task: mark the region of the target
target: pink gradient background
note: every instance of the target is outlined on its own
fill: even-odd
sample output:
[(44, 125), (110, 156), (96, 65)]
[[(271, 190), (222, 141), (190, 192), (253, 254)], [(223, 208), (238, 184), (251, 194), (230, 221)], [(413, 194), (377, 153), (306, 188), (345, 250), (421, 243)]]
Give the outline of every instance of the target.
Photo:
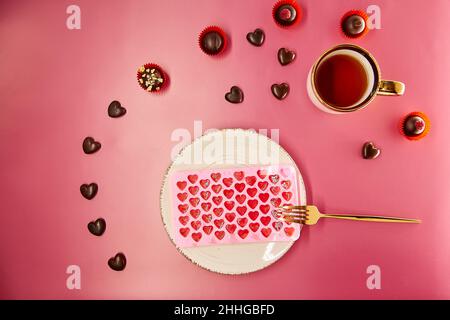
[[(303, 22), (293, 30), (281, 30), (271, 19), (272, 0), (188, 1), (77, 1), (1, 1), (0, 5), (1, 189), (0, 298), (280, 298), (284, 299), (327, 298), (347, 299), (450, 298), (450, 170), (448, 86), (450, 82), (450, 44), (448, 34), (450, 27), (450, 2), (446, 0), (422, 1), (332, 1), (300, 0), (305, 13)], [(166, 234), (159, 212), (159, 190), (174, 144), (169, 137), (175, 128), (188, 128), (192, 133), (194, 120), (202, 120), (205, 128), (280, 128), (280, 143), (296, 160), (306, 181), (309, 202), (330, 213), (357, 213), (399, 215), (424, 219), (421, 225), (380, 224), (324, 221), (312, 228), (305, 228), (299, 241), (279, 262), (260, 272), (243, 276), (225, 276), (212, 273), (193, 265), (176, 250)], [(319, 111), (308, 100), (305, 85), (308, 70), (315, 59), (327, 48), (346, 41), (336, 29), (341, 15), (348, 9), (365, 8), (371, 4), (380, 5), (382, 12), (382, 29), (371, 32), (362, 40), (352, 41), (370, 50), (379, 62), (385, 77), (404, 81), (408, 88), (402, 98), (379, 97), (366, 110), (343, 116), (330, 115)], [(231, 37), (231, 48), (223, 59), (213, 59), (204, 55), (197, 46), (197, 34), (210, 23), (222, 26)], [(149, 95), (138, 86), (135, 75), (138, 65), (154, 61), (165, 68), (171, 79), (170, 89), (162, 96)], [(418, 142), (409, 142), (397, 132), (397, 123), (404, 114), (415, 110), (425, 111), (431, 119), (433, 127), (428, 137)], [(66, 290), (66, 267), (71, 264), (80, 265), (82, 272), (82, 290)], [(382, 290), (367, 290), (366, 285), (366, 267), (373, 263), (382, 268)], [(66, 28), (66, 6), (78, 4), (82, 11), (82, 29), (71, 31)], [(364, 161), (360, 155), (362, 143), (370, 139), (383, 149), (380, 159)], [(283, 46), (297, 50), (298, 58), (291, 66), (281, 67), (276, 60), (276, 51)], [(107, 267), (107, 259), (120, 250), (126, 253), (128, 264), (124, 272), (114, 272)], [(99, 216), (107, 219), (107, 231), (100, 239), (89, 234), (85, 224)], [(240, 105), (231, 105), (224, 100), (224, 93), (233, 85), (238, 85), (245, 91), (245, 102)], [(285, 101), (277, 101), (270, 93), (270, 84), (285, 81), (291, 84), (291, 93)], [(263, 48), (248, 45), (244, 35), (257, 27), (264, 28), (267, 38)], [(104, 145), (96, 155), (85, 155), (81, 148), (82, 139), (91, 134)], [(110, 119), (105, 111), (113, 99), (119, 99), (129, 112), (122, 119)], [(100, 191), (93, 201), (84, 200), (79, 193), (79, 184), (96, 181)]]

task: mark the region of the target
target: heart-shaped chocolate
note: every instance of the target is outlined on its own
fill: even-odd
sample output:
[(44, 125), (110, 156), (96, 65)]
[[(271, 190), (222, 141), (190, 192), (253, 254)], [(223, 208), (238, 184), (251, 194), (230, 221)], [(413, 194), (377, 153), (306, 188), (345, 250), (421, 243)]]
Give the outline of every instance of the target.
[(280, 48), (278, 51), (278, 59), (280, 63), (280, 64), (284, 66), (289, 64), (294, 61), (296, 57), (296, 53), (293, 51), (289, 50), (285, 48)]
[(80, 187), (80, 191), (83, 197), (89, 200), (93, 199), (96, 195), (98, 191), (98, 185), (95, 183), (91, 183), (89, 184), (82, 184)]
[(290, 91), (290, 89), (289, 84), (285, 83), (281, 83), (283, 84), (274, 84), (271, 86), (271, 90), (273, 94), (277, 99), (281, 100), (285, 99), (288, 95)]
[(122, 253), (118, 253), (113, 257), (112, 257), (108, 260), (108, 264), (110, 268), (116, 271), (121, 271), (125, 269), (127, 261), (125, 255)]
[(244, 99), (244, 95), (242, 90), (238, 87), (237, 86), (233, 86), (232, 88), (231, 86), (230, 92), (229, 92), (225, 94), (225, 98), (228, 102), (236, 104), (238, 103), (242, 103)]
[(98, 151), (101, 147), (101, 143), (96, 141), (95, 140), (94, 138), (90, 137), (86, 137), (83, 142), (82, 146), (83, 150), (86, 154), (92, 154)]
[(126, 114), (127, 110), (123, 107), (122, 107), (120, 102), (118, 101), (112, 101), (109, 106), (108, 109), (108, 115), (112, 118), (118, 118)]
[(265, 34), (263, 30), (258, 28), (253, 31), (254, 32), (249, 32), (246, 37), (249, 42), (253, 45), (259, 47), (264, 43), (265, 39)]
[(362, 151), (362, 155), (364, 159), (374, 159), (378, 157), (380, 155), (381, 151), (381, 150), (374, 145), (373, 142), (366, 142), (363, 146)]
[(100, 236), (105, 232), (106, 228), (106, 222), (103, 218), (99, 218), (98, 220), (92, 221), (88, 223), (88, 229), (92, 234), (96, 236)]

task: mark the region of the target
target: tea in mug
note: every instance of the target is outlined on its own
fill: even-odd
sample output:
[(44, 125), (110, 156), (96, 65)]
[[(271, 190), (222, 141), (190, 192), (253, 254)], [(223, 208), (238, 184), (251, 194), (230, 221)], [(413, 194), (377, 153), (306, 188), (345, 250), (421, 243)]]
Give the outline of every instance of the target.
[(367, 74), (365, 69), (361, 62), (355, 58), (347, 54), (335, 54), (320, 63), (317, 69), (315, 79), (315, 86), (318, 94), (326, 103), (336, 107), (344, 109), (355, 105), (363, 98), (369, 84)]

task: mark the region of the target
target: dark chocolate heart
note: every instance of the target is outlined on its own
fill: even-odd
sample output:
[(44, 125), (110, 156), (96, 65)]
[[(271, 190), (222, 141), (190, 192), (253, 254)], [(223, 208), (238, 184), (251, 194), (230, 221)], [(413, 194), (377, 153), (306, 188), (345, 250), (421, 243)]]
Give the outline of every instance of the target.
[(253, 31), (248, 33), (246, 39), (253, 45), (259, 47), (264, 43), (265, 38), (265, 34), (263, 30), (258, 28)]
[(244, 99), (244, 95), (242, 90), (238, 87), (237, 86), (233, 86), (232, 88), (231, 86), (230, 92), (229, 92), (225, 94), (225, 98), (228, 102), (236, 104), (238, 103), (242, 103)]
[(381, 151), (380, 149), (375, 146), (372, 142), (366, 142), (363, 146), (362, 151), (362, 155), (364, 159), (374, 159), (378, 157), (380, 155)]
[(99, 218), (98, 220), (92, 221), (88, 223), (88, 229), (92, 234), (96, 236), (100, 236), (105, 232), (106, 226), (106, 222), (103, 218)]
[(289, 50), (285, 48), (280, 48), (278, 51), (278, 59), (280, 63), (280, 64), (284, 66), (289, 64), (294, 61), (296, 57), (296, 53), (293, 51)]
[(127, 261), (125, 255), (122, 253), (118, 253), (113, 257), (112, 257), (108, 260), (108, 264), (110, 268), (116, 271), (121, 271), (125, 269)]
[(98, 185), (95, 183), (92, 183), (88, 184), (84, 184), (80, 186), (80, 191), (84, 198), (88, 199), (89, 200), (93, 199), (96, 195), (98, 191)]
[(127, 110), (123, 107), (122, 107), (120, 102), (118, 101), (112, 101), (109, 106), (108, 109), (108, 115), (113, 118), (118, 118), (124, 115), (125, 115)]
[(101, 147), (101, 143), (94, 140), (94, 138), (90, 137), (86, 137), (83, 142), (82, 146), (83, 150), (86, 154), (92, 154), (98, 151)]
[(289, 84), (285, 83), (281, 83), (283, 84), (273, 84), (271, 87), (271, 89), (273, 94), (277, 99), (281, 100), (285, 99), (288, 95), (290, 91), (290, 89)]

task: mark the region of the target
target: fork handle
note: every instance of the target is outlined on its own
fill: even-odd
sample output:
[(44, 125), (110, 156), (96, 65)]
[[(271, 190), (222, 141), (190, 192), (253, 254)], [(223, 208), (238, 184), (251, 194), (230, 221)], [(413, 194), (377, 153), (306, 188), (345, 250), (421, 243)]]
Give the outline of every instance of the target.
[(364, 215), (348, 215), (328, 214), (322, 214), (321, 217), (331, 218), (338, 219), (354, 220), (358, 221), (377, 222), (403, 223), (421, 223), (421, 220), (415, 219), (410, 219), (395, 217), (374, 216)]

